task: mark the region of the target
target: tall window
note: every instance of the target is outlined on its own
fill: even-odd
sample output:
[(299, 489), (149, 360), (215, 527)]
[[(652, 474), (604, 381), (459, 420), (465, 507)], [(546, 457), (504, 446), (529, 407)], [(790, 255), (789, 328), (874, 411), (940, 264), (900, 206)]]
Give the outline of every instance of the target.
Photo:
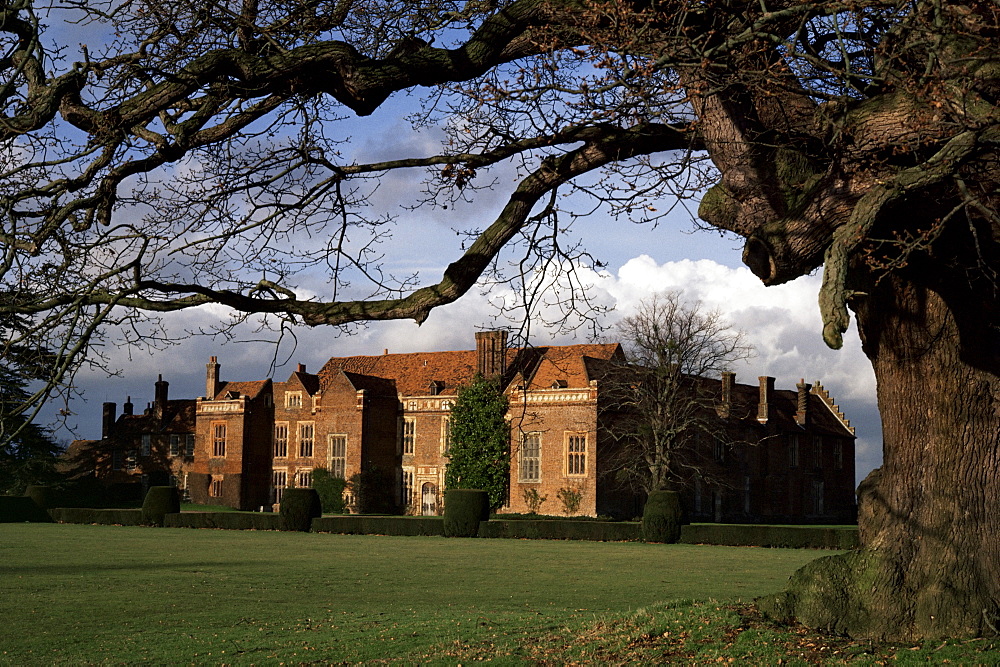
[(310, 422), (299, 424), (299, 457), (308, 458), (313, 456), (314, 442), (314, 424)]
[(209, 488), (209, 496), (215, 498), (221, 498), (223, 495), (223, 480), (222, 476), (213, 476)]
[(330, 459), (329, 464), (330, 475), (335, 478), (346, 479), (347, 435), (338, 435), (330, 434), (328, 438), (329, 455)]
[(272, 475), (273, 501), (275, 503), (280, 503), (282, 498), (283, 492), (287, 485), (287, 470), (273, 470)]
[(116, 449), (112, 451), (112, 470), (122, 470), (124, 466), (125, 460), (125, 454), (123, 450)]
[(843, 469), (843, 442), (839, 439), (835, 441), (834, 448), (834, 456), (835, 468), (839, 470)]
[(451, 423), (450, 416), (444, 416), (442, 419), (441, 442), (441, 453), (445, 456), (450, 456), (451, 436)]
[(415, 418), (408, 417), (403, 419), (402, 434), (402, 453), (405, 455), (410, 455), (414, 454), (415, 442)]
[(566, 449), (566, 475), (586, 475), (586, 444), (587, 440), (585, 434), (571, 434), (567, 436)]
[(799, 463), (799, 439), (797, 435), (788, 435), (788, 455), (789, 467), (792, 468), (798, 467)]
[(142, 456), (151, 456), (151, 434), (143, 434), (141, 438), (141, 446)]
[(823, 468), (822, 455), (822, 436), (814, 436), (812, 440), (813, 444), (814, 466), (817, 468)]
[(286, 409), (291, 408), (302, 408), (302, 394), (300, 390), (295, 392), (285, 392), (285, 405)]
[(521, 482), (536, 482), (540, 481), (540, 460), (541, 438), (539, 433), (527, 433), (523, 435), (520, 451), (519, 477)]
[(296, 476), (296, 485), (300, 488), (310, 488), (312, 483), (312, 470), (299, 470)]
[(401, 491), (402, 495), (402, 504), (407, 507), (412, 506), (414, 502), (413, 494), (414, 490), (414, 470), (411, 468), (404, 468), (402, 472), (402, 487)]
[(213, 456), (218, 457), (224, 457), (226, 454), (227, 424), (220, 422), (212, 424), (213, 440)]
[(179, 456), (180, 452), (183, 435), (177, 434), (171, 434), (169, 437), (169, 456), (174, 457)]
[(193, 457), (195, 452), (195, 434), (191, 433), (192, 434), (186, 434), (185, 439), (185, 456), (189, 457)]
[(273, 457), (278, 458), (283, 458), (287, 457), (288, 447), (288, 426), (287, 422), (275, 423), (274, 433), (273, 450)]
[(137, 469), (138, 450), (129, 450), (126, 457), (125, 462), (125, 469), (128, 471), (133, 471)]

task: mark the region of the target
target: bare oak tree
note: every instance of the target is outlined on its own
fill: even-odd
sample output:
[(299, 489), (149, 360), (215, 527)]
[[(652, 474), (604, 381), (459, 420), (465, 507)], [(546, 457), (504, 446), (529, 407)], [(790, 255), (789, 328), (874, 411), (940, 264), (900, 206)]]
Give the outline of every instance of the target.
[[(992, 633), (1000, 617), (1000, 391), (998, 256), (1000, 10), (994, 2), (945, 3), (939, 0), (773, 1), (486, 0), (456, 1), (320, 0), (316, 2), (132, 0), (35, 5), (29, 0), (11, 0), (0, 6), (0, 309), (34, 319), (32, 331), (9, 343), (54, 351), (49, 381), (60, 383), (112, 323), (144, 340), (159, 335), (149, 315), (220, 303), (239, 315), (266, 314), (275, 324), (337, 325), (370, 319), (423, 318), (486, 279), (522, 284), (527, 302), (539, 298), (532, 275), (594, 261), (567, 230), (575, 216), (598, 209), (611, 220), (657, 221), (677, 195), (692, 195), (709, 183), (698, 212), (705, 224), (746, 238), (744, 261), (763, 282), (774, 285), (823, 267), (824, 338), (837, 348), (852, 308), (878, 381), (885, 463), (863, 486), (859, 509), (862, 551), (825, 564), (784, 605), (805, 622), (862, 636), (905, 638)], [(482, 188), (514, 182), (494, 211), (479, 210), (460, 255), (438, 276), (394, 274), (381, 261), (381, 243), (409, 214), (374, 208), (376, 187), (394, 173), (424, 170), (423, 188), (409, 203), (432, 208), (480, 198)], [(444, 132), (441, 149), (421, 154), (361, 155), (349, 140), (396, 92), (427, 92), (412, 123)], [(101, 47), (67, 46), (66, 22), (85, 27)], [(324, 289), (308, 288), (321, 268)], [(580, 308), (572, 290), (563, 303)]]
[(603, 392), (611, 397), (606, 407), (614, 414), (605, 421), (617, 447), (610, 467), (619, 479), (646, 493), (661, 490), (680, 490), (698, 477), (712, 481), (716, 448), (726, 449), (737, 443), (737, 437), (717, 412), (719, 375), (752, 355), (752, 348), (744, 342), (743, 333), (731, 328), (718, 311), (705, 312), (699, 303), (686, 303), (679, 292), (665, 292), (642, 302), (636, 313), (623, 319), (614, 331), (628, 362), (611, 366), (607, 375), (601, 382)]

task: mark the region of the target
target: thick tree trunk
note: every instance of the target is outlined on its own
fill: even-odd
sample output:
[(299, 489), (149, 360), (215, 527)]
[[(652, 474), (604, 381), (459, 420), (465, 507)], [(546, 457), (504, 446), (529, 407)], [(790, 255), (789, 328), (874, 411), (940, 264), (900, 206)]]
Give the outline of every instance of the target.
[(864, 348), (875, 368), (884, 441), (884, 462), (859, 487), (859, 525), (862, 548), (858, 552), (818, 560), (797, 573), (785, 594), (761, 601), (762, 608), (779, 617), (794, 617), (808, 626), (871, 639), (906, 639), (995, 635), (1000, 622), (1000, 380), (996, 373), (998, 349), (988, 313), (978, 312), (968, 288), (951, 290), (942, 278), (934, 290), (893, 275), (867, 287), (856, 307)]

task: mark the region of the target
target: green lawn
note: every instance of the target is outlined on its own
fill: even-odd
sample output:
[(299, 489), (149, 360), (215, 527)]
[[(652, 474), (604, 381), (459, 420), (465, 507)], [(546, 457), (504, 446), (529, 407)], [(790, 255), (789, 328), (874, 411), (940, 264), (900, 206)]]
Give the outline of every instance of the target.
[[(824, 645), (793, 630), (773, 629), (745, 619), (748, 607), (734, 604), (780, 588), (789, 574), (804, 562), (831, 552), (680, 545), (397, 537), (44, 524), (0, 524), (0, 664), (100, 663), (286, 664), (393, 660), (453, 664), (488, 659), (500, 662), (638, 662), (672, 660), (695, 663), (732, 657), (745, 662), (776, 662), (778, 657), (795, 662), (800, 643), (819, 656), (870, 655), (870, 645)], [(957, 657), (988, 664), (995, 656), (976, 644)], [(929, 645), (904, 654), (919, 660), (953, 655)]]
[(13, 631), (0, 634), (0, 656), (9, 662), (42, 664), (60, 661), (256, 662), (325, 660), (354, 661), (425, 654), (438, 645), (459, 641), (508, 640), (613, 613), (627, 612), (665, 599), (746, 599), (778, 588), (794, 569), (820, 554), (809, 551), (608, 543), (391, 537), (74, 525), (0, 524), (0, 616)]

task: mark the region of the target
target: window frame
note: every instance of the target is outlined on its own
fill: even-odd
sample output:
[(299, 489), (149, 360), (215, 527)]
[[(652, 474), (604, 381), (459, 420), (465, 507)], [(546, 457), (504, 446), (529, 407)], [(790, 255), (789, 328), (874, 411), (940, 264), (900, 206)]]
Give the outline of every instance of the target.
[(796, 434), (788, 434), (788, 462), (789, 468), (798, 468), (800, 463), (799, 440), (799, 436)]
[[(338, 478), (346, 480), (347, 465), (348, 437), (346, 434), (328, 434), (328, 466), (331, 477)], [(339, 457), (337, 450), (342, 447), (342, 453)], [(336, 474), (340, 466), (340, 475)]]
[[(272, 458), (288, 458), (289, 422), (283, 421), (281, 422), (275, 422), (272, 437)], [(283, 429), (283, 436), (279, 439), (279, 429)], [(279, 452), (279, 442), (282, 446)]]
[(301, 409), (303, 404), (302, 395), (302, 391), (287, 391), (284, 393), (285, 405), (285, 409)]
[[(518, 482), (523, 483), (540, 483), (542, 478), (541, 470), (542, 452), (542, 434), (538, 431), (522, 433), (518, 456)], [(530, 451), (528, 447), (529, 441), (533, 443)], [(529, 451), (533, 452), (533, 456), (528, 456)]]
[(450, 415), (443, 415), (441, 419), (441, 436), (440, 447), (441, 455), (448, 457), (450, 457), (451, 437), (451, 419)]
[[(564, 474), (568, 477), (586, 477), (587, 473), (588, 453), (588, 442), (589, 440), (587, 432), (565, 432), (564, 437)], [(582, 450), (573, 450), (575, 440), (577, 447), (581, 438), (583, 446)]]
[(210, 424), (212, 443), (212, 458), (226, 458), (228, 437), (228, 424), (224, 421), (215, 421)]
[[(298, 458), (313, 458), (315, 450), (315, 422), (298, 422), (297, 434), (298, 436)], [(308, 429), (308, 435), (305, 433)]]
[(403, 456), (413, 456), (415, 453), (416, 429), (416, 417), (403, 417), (402, 424), (400, 448)]
[[(277, 468), (272, 470), (271, 489), (272, 504), (280, 504), (284, 490), (287, 489), (288, 477), (288, 472), (286, 468)], [(282, 482), (279, 484), (279, 477)]]

